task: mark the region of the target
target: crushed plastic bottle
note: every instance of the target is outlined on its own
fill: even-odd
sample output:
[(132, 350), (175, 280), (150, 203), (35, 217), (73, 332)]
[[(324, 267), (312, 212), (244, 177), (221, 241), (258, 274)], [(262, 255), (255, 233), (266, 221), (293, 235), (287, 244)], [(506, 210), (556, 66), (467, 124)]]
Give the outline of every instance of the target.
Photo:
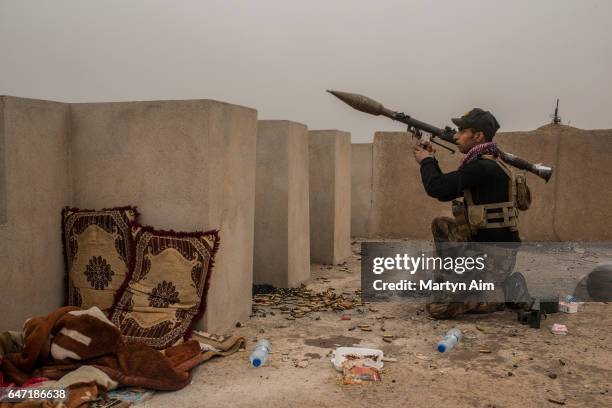
[(437, 346), (437, 350), (442, 353), (452, 350), (455, 346), (462, 338), (462, 332), (458, 329), (454, 328), (449, 330), (445, 335), (440, 341)]
[(270, 342), (266, 339), (262, 339), (256, 343), (256, 345), (250, 357), (250, 361), (253, 367), (257, 368), (266, 363), (268, 359), (271, 348)]

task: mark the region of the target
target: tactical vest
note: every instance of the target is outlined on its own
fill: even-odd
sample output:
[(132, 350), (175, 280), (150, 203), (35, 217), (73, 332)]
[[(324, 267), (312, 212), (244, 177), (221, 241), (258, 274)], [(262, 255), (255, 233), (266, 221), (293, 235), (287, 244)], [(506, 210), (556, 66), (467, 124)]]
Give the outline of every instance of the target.
[(476, 205), (473, 200), (471, 191), (468, 189), (464, 190), (464, 201), (453, 200), (452, 211), (457, 223), (458, 231), (464, 238), (468, 239), (482, 229), (501, 228), (508, 228), (512, 231), (518, 231), (518, 211), (528, 209), (531, 201), (531, 197), (529, 189), (527, 185), (525, 176), (521, 174), (516, 175), (502, 160), (491, 155), (481, 155), (483, 159), (491, 160), (495, 161), (508, 177), (508, 193), (509, 201)]

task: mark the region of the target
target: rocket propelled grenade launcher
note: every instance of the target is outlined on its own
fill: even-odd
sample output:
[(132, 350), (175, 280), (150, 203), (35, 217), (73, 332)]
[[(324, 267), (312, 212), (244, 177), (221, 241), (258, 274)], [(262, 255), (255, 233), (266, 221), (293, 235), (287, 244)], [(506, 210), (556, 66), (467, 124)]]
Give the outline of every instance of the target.
[[(362, 95), (352, 93), (330, 90), (327, 91), (355, 109), (373, 115), (382, 115), (388, 117), (393, 120), (401, 122), (408, 125), (408, 131), (418, 138), (421, 144), (428, 144), (430, 142), (449, 150), (454, 153), (452, 149), (435, 141), (436, 137), (448, 143), (455, 145), (454, 137), (457, 132), (448, 126), (442, 129), (416, 119), (401, 112), (392, 111), (379, 102)], [(501, 152), (500, 158), (506, 163), (519, 169), (528, 171), (542, 178), (543, 178), (547, 183), (552, 175), (552, 168), (541, 164), (533, 164), (513, 154), (505, 152)], [(430, 134), (424, 136), (423, 132)]]

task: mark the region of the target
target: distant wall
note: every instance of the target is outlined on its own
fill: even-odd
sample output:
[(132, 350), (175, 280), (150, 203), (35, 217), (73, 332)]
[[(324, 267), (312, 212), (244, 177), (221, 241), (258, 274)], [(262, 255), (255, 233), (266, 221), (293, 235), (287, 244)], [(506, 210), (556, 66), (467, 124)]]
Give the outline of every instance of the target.
[(558, 164), (553, 230), (561, 241), (570, 240), (612, 240), (612, 130), (590, 130), (586, 131), (575, 129), (576, 132), (562, 132)]
[[(373, 145), (373, 175), (371, 224), (371, 234), (376, 237), (384, 237), (395, 238), (408, 237), (416, 239), (431, 239), (431, 220), (437, 215), (450, 215), (450, 209), (448, 203), (442, 203), (427, 196), (420, 180), (419, 166), (415, 161), (412, 154), (414, 141), (407, 132), (376, 132)], [(449, 171), (457, 167), (457, 155), (450, 155), (443, 151), (438, 153), (442, 170)]]
[(562, 175), (559, 171), (559, 149), (561, 144), (560, 133), (572, 130), (564, 126), (555, 126), (549, 131), (542, 129), (526, 132), (504, 132), (496, 135), (497, 142), (502, 149), (526, 159), (534, 163), (543, 163), (554, 168), (554, 174), (548, 183), (535, 175), (527, 172), (527, 178), (533, 200), (532, 204), (528, 211), (520, 212), (519, 219), (519, 231), (522, 238), (526, 240), (547, 241), (557, 241), (559, 238), (552, 227), (557, 204), (556, 195), (557, 188), (562, 181)]
[[(554, 167), (554, 175), (548, 184), (533, 174), (528, 174), (528, 181), (533, 197), (531, 208), (520, 214), (520, 233), (524, 240), (551, 240), (558, 241), (581, 240), (596, 241), (612, 239), (612, 218), (608, 216), (612, 197), (612, 190), (608, 187), (612, 182), (612, 130), (584, 130), (562, 125), (547, 125), (530, 132), (504, 132), (497, 135), (496, 140), (503, 150), (516, 154), (534, 163), (542, 163)], [(413, 141), (404, 132), (377, 132), (374, 136), (372, 170), (372, 209), (369, 221), (371, 235), (379, 237), (425, 239), (431, 239), (430, 222), (437, 215), (450, 215), (450, 203), (442, 203), (427, 196), (421, 183), (419, 169), (412, 155)], [(439, 148), (437, 155), (444, 173), (456, 169), (460, 154), (451, 155)]]
[(369, 237), (370, 233), (369, 223), (372, 204), (372, 166), (373, 144), (369, 143), (366, 144), (351, 144), (351, 236), (356, 237)]
[(0, 309), (2, 313), (0, 320), (0, 330), (19, 330), (27, 317), (43, 315), (62, 305), (64, 298), (64, 272), (62, 254), (60, 215), (63, 206), (70, 204), (70, 181), (68, 163), (68, 148), (69, 104), (4, 96), (0, 96), (0, 154), (0, 202), (4, 203), (0, 208), (0, 249)]

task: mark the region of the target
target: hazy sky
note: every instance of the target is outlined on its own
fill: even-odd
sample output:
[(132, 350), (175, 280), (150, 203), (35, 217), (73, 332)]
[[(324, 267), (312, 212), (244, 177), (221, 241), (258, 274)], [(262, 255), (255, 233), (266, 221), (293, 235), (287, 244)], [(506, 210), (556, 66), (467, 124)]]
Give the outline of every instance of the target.
[(48, 1), (0, 0), (0, 94), (74, 102), (211, 98), (258, 109), (260, 119), (287, 119), (307, 124), (311, 130), (335, 128), (352, 132), (354, 142), (368, 142), (376, 130), (403, 130), (403, 126), (381, 117), (374, 117), (354, 111), (324, 91), (328, 88), (365, 94), (384, 103), (389, 108), (405, 112), (437, 126), (451, 125), (450, 119), (477, 105), (490, 110), (497, 116), (503, 130), (531, 130), (548, 122), (558, 96), (563, 122), (582, 128), (612, 128), (612, 0), (467, 1), (317, 0), (186, 1), (120, 0), (109, 1), (61, 0)]

